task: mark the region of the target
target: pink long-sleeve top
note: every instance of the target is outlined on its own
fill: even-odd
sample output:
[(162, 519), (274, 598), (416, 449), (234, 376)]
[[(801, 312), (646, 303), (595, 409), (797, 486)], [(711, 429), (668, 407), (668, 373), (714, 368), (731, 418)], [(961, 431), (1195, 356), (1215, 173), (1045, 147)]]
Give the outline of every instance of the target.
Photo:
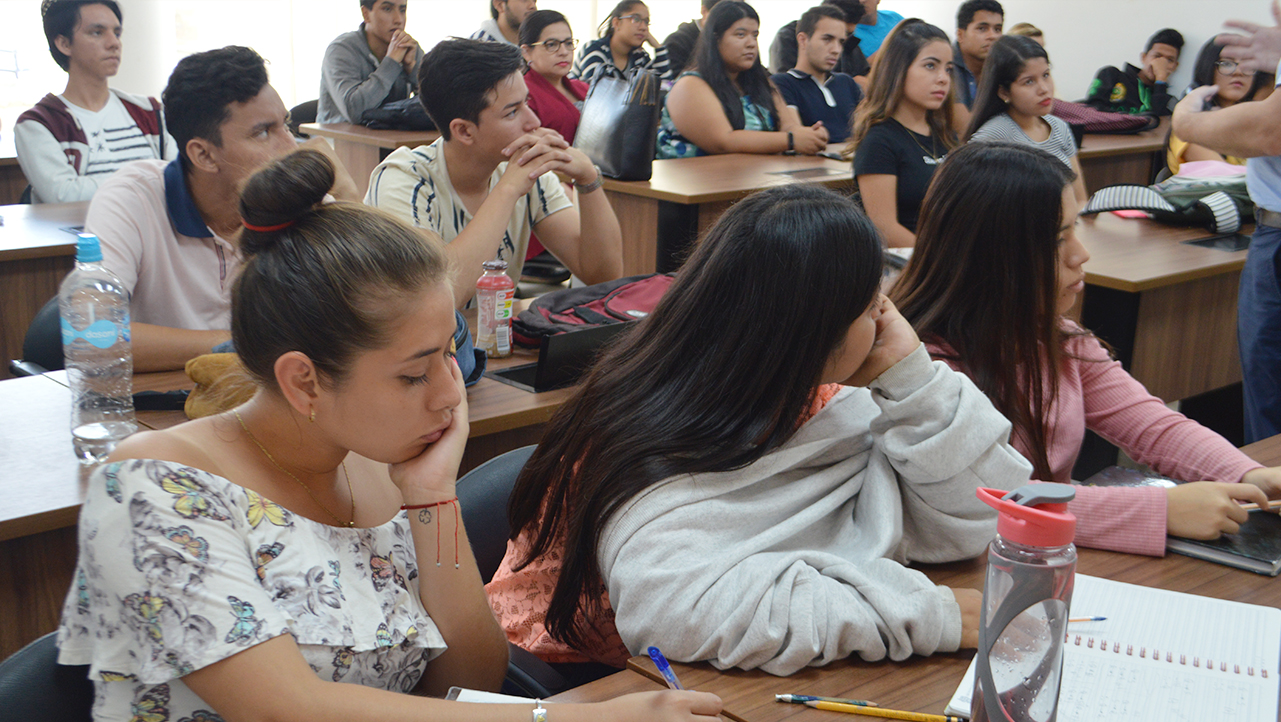
[[(1262, 466), (1245, 455), (1224, 438), (1168, 407), (1110, 357), (1097, 338), (1088, 334), (1069, 337), (1061, 367), (1058, 395), (1048, 410), (1047, 454), (1053, 481), (1069, 483), (1087, 428), (1124, 450), (1132, 459), (1151, 467), (1164, 476), (1183, 481), (1239, 482), (1246, 472)], [(1081, 546), (1157, 556), (1164, 555), (1167, 524), (1167, 496), (1161, 487), (1126, 488), (1077, 486), (1075, 501), (1068, 506), (1077, 518), (1076, 543)], [(931, 353), (959, 371), (967, 372), (963, 364), (944, 357), (953, 351), (944, 344), (926, 344)], [(1029, 449), (1017, 433), (1011, 443), (1026, 456)], [(1065, 321), (1065, 331), (1080, 334), (1081, 328)]]

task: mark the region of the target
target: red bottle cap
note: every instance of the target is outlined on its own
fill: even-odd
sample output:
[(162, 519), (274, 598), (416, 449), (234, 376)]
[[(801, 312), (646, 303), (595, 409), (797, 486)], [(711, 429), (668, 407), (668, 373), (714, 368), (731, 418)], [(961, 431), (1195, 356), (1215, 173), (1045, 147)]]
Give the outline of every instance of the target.
[(1075, 492), (1071, 485), (1054, 483), (1028, 485), (1010, 492), (980, 487), (975, 491), (978, 498), (998, 511), (998, 532), (1003, 538), (1022, 545), (1034, 547), (1055, 547), (1067, 545), (1074, 540), (1076, 518), (1067, 508), (1067, 503), (1074, 498)]

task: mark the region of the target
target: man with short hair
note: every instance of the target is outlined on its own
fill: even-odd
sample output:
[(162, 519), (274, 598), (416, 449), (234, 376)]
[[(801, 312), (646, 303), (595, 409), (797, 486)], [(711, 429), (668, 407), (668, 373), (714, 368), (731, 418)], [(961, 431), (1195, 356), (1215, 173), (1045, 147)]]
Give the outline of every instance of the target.
[(676, 30), (667, 36), (662, 45), (667, 50), (668, 66), (666, 77), (677, 78), (683, 71), (688, 63), (698, 39), (703, 25), (710, 11), (719, 0), (701, 0), (700, 7), (701, 17), (687, 22), (681, 23)]
[[(263, 59), (250, 48), (232, 46), (188, 56), (177, 64), (163, 93), (170, 128), (180, 152), (174, 161), (145, 160), (128, 164), (102, 185), (89, 206), (84, 230), (100, 237), (104, 266), (120, 278), (131, 295), (132, 340), (135, 370), (142, 372), (183, 368), (186, 361), (229, 339), (230, 289), (241, 264), (239, 194), (244, 180), (264, 164), (298, 147), (287, 127), (287, 109), (269, 82)], [(356, 187), (322, 139), (315, 139), (306, 146), (327, 153), (334, 162), (338, 177), (332, 194), (355, 201)]]
[(803, 124), (812, 126), (820, 121), (828, 130), (830, 142), (842, 142), (848, 138), (850, 131), (850, 117), (862, 96), (862, 90), (850, 75), (834, 71), (846, 45), (857, 45), (846, 28), (847, 15), (834, 5), (819, 5), (806, 11), (796, 23), (798, 53), (795, 67), (787, 72), (774, 75), (772, 79), (787, 105), (796, 108)]
[(900, 13), (879, 9), (880, 0), (860, 0), (865, 12), (854, 31), (861, 51), (867, 59), (872, 58), (879, 49), (887, 36), (904, 18)]
[[(863, 86), (870, 69), (870, 64), (860, 48), (859, 44), (852, 36), (864, 14), (863, 4), (856, 0), (825, 0), (820, 4), (840, 11), (847, 30), (847, 40), (844, 44), (834, 70), (851, 76)], [(781, 27), (770, 47), (770, 68), (773, 73), (784, 73), (796, 66), (799, 58), (798, 47), (798, 21), (793, 21)]]
[(960, 5), (957, 15), (957, 26), (953, 65), (957, 101), (968, 110), (972, 108), (985, 61), (992, 45), (1002, 34), (1004, 9), (997, 0), (967, 0)]
[[(590, 284), (616, 279), (622, 274), (621, 235), (619, 224), (601, 186), (603, 179), (585, 154), (569, 146), (557, 132), (543, 127), (528, 106), (520, 50), (505, 44), (455, 38), (442, 41), (425, 56), (419, 76), (419, 99), (441, 133), (441, 138), (429, 146), (396, 149), (372, 173), (365, 202), (440, 235), (457, 272), (454, 283), (456, 305), (463, 309), (472, 298), (485, 261), (499, 259), (508, 262), (507, 275), (519, 280), (531, 232), (580, 279)], [(566, 176), (577, 188), (577, 209), (566, 195), (556, 173)]]
[(122, 14), (116, 0), (45, 0), (41, 7), (44, 28), (51, 56), (68, 75), (67, 86), (61, 95), (48, 94), (19, 117), (13, 129), (18, 161), (31, 186), (32, 203), (85, 201), (91, 199), (101, 183), (126, 164), (135, 160), (176, 157), (174, 141), (165, 131), (165, 122), (159, 100), (128, 94), (109, 88), (107, 80), (117, 74), (121, 59)]
[(1123, 71), (1111, 65), (1100, 69), (1091, 84), (1086, 103), (1100, 110), (1123, 113), (1149, 115), (1158, 117), (1171, 114), (1173, 101), (1168, 84), (1170, 76), (1177, 70), (1184, 39), (1177, 30), (1167, 28), (1159, 31), (1149, 38), (1141, 58), (1142, 68), (1127, 63)]
[(484, 21), (479, 29), (471, 35), (469, 39), (495, 42), (502, 42), (518, 47), (519, 28), (525, 19), (537, 9), (537, 0), (489, 0), (491, 18)]
[(322, 65), (322, 74), (316, 119), (320, 123), (360, 123), (364, 111), (407, 98), (414, 92), (417, 69), (424, 53), (413, 38), (405, 32), (407, 0), (359, 0), (363, 19), (358, 29), (339, 36), (327, 48)]

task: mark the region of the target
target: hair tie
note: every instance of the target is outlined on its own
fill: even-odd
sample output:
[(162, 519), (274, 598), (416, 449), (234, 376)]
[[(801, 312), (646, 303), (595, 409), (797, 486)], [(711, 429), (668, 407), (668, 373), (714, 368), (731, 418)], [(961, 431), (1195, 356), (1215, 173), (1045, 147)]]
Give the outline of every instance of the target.
[(268, 233), (283, 230), (295, 224), (296, 221), (293, 220), (278, 224), (269, 226), (259, 226), (251, 224), (242, 218), (242, 224), (246, 229), (262, 233)]

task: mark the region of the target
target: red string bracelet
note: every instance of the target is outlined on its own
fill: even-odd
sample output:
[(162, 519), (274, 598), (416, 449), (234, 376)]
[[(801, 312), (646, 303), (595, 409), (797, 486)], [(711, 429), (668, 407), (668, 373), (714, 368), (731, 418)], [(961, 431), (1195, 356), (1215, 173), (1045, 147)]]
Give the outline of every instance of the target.
[(260, 226), (254, 225), (242, 219), (242, 223), (245, 228), (249, 230), (264, 233), (279, 231), (294, 225), (295, 221), (289, 221), (284, 223), (268, 226)]
[[(401, 506), (401, 510), (422, 510), (435, 508), (447, 504), (454, 506), (455, 516), (455, 528), (454, 532), (455, 552), (455, 569), (460, 568), (459, 560), (458, 543), (459, 514), (458, 497), (451, 499), (434, 503), (415, 505), (405, 504)], [(438, 519), (436, 526), (437, 532), (437, 550), (436, 567), (441, 566), (440, 555), (440, 524)]]

